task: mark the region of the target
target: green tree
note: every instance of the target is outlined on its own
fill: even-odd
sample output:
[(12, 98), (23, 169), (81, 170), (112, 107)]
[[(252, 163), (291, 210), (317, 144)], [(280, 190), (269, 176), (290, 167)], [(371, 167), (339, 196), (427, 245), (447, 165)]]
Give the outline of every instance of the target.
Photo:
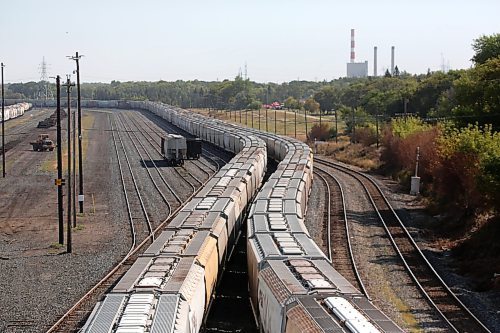
[(312, 113), (318, 112), (320, 108), (320, 104), (317, 102), (312, 98), (308, 98), (305, 102), (304, 105), (304, 109), (309, 112)]
[(498, 33), (488, 36), (484, 35), (474, 40), (472, 47), (475, 53), (471, 60), (477, 64), (484, 64), (487, 60), (500, 57), (500, 34)]
[(400, 72), (398, 66), (395, 66), (394, 71), (394, 77), (398, 77), (400, 76)]
[(480, 124), (492, 123), (495, 131), (500, 128), (500, 57), (490, 59), (463, 73), (461, 77), (454, 82), (454, 96), (456, 105), (452, 111), (455, 116), (459, 116), (462, 124), (471, 123), (476, 121)]
[(338, 91), (332, 86), (326, 86), (319, 91), (314, 94), (314, 100), (318, 102), (322, 111), (328, 111), (337, 108), (340, 102), (340, 95)]
[(300, 102), (293, 97), (291, 96), (289, 96), (284, 102), (284, 104), (285, 108), (292, 109), (300, 109), (301, 107)]

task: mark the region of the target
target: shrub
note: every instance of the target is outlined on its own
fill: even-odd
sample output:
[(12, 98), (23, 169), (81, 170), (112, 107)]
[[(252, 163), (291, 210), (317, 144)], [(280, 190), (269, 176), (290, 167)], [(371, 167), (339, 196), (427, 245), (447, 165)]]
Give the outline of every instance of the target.
[(499, 200), (500, 178), (500, 133), (492, 131), (491, 126), (480, 127), (476, 124), (460, 129), (451, 129), (437, 140), (440, 160), (434, 167), (434, 177), (436, 181), (434, 187), (437, 196), (445, 203), (459, 208), (467, 213), (471, 214), (478, 209), (496, 208)]
[(326, 124), (327, 123), (322, 123), (321, 126), (318, 124), (313, 125), (309, 134), (309, 138), (312, 140), (317, 139), (315, 140), (324, 141), (330, 139), (331, 135), (331, 130), (330, 125)]
[(254, 100), (252, 102), (247, 105), (247, 109), (252, 110), (256, 110), (260, 109), (262, 105), (260, 101)]
[(367, 126), (363, 127), (359, 127), (361, 128), (356, 127), (356, 141), (358, 142), (364, 146), (370, 146), (376, 143), (377, 142), (377, 138), (376, 129), (371, 127), (372, 126)]
[(384, 147), (381, 157), (385, 167), (390, 172), (397, 173), (404, 178), (405, 181), (414, 174), (416, 159), (416, 151), (418, 146), (420, 151), (419, 164), (419, 175), (422, 179), (423, 184), (429, 184), (434, 180), (433, 171), (434, 165), (436, 165), (438, 158), (436, 141), (441, 132), (441, 127), (432, 127), (421, 122), (409, 118), (410, 121), (405, 122), (400, 119), (393, 121), (389, 127), (384, 128), (381, 141)]

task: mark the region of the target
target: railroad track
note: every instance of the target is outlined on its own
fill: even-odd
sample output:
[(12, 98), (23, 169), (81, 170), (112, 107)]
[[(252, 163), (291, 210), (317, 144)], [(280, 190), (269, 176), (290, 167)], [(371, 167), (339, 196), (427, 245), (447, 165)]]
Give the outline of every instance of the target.
[[(138, 120), (140, 121), (134, 122), (134, 126), (141, 135), (149, 144), (150, 148), (152, 148), (156, 157), (160, 159), (164, 158), (159, 147), (159, 141), (155, 141), (154, 137), (151, 134), (150, 128), (148, 124), (142, 119), (138, 119), (134, 112), (129, 112), (129, 118), (134, 118), (134, 120)], [(203, 183), (203, 181), (195, 177), (192, 173), (188, 172), (186, 168), (184, 166), (180, 167), (175, 167), (171, 169), (188, 182), (193, 192), (195, 191), (197, 186), (201, 186)], [(206, 175), (206, 179), (210, 177), (210, 173), (204, 169), (200, 167), (197, 168)], [(193, 185), (195, 184), (187, 179), (190, 178), (199, 185)], [(150, 160), (154, 163), (153, 159)], [(146, 126), (147, 128), (143, 127)]]
[(345, 278), (366, 296), (370, 298), (360, 276), (354, 257), (350, 239), (349, 228), (349, 223), (346, 210), (343, 190), (339, 181), (322, 166), (316, 166), (314, 172), (324, 183), (326, 188), (325, 199), (327, 204), (327, 208), (324, 212), (324, 218), (327, 232), (326, 236), (328, 252), (328, 256), (334, 268)]
[[(157, 165), (154, 161), (142, 142), (133, 130), (125, 124), (125, 120), (121, 117), (117, 116), (121, 121), (122, 127), (129, 138), (139, 157), (142, 165), (149, 177), (155, 188), (160, 195), (163, 201), (169, 209), (169, 214), (173, 211), (172, 206), (166, 197), (166, 193), (170, 193), (178, 204), (181, 205), (184, 199), (176, 192), (165, 178)], [(188, 183), (192, 188), (194, 193), (194, 188), (192, 184), (188, 182)], [(151, 172), (149, 166), (153, 166), (153, 172)], [(159, 189), (161, 185), (163, 189)]]
[[(47, 333), (54, 333), (59, 332), (63, 333), (71, 332), (75, 332), (82, 327), (96, 304), (103, 296), (123, 275), (132, 265), (139, 255), (145, 251), (149, 245), (151, 239), (160, 234), (164, 226), (168, 224), (173, 217), (180, 211), (182, 205), (171, 211), (168, 217), (153, 230), (138, 245), (138, 230), (136, 222), (137, 217), (133, 215), (134, 211), (134, 207), (128, 194), (126, 182), (126, 173), (123, 166), (127, 164), (132, 175), (131, 167), (128, 161), (124, 163), (120, 160), (119, 156), (118, 142), (126, 154), (125, 149), (121, 140), (120, 131), (117, 131), (115, 136), (115, 129), (112, 125), (111, 131), (120, 172), (123, 192), (124, 192), (132, 240), (129, 252), (124, 257), (110, 272), (93, 287), (48, 330)], [(190, 200), (199, 191), (196, 191), (187, 197), (186, 202)], [(199, 190), (212, 178), (210, 177), (197, 189)], [(143, 211), (141, 212), (147, 216), (147, 212)], [(218, 168), (213, 174), (214, 176)], [(129, 180), (129, 188), (131, 180)], [(110, 118), (109, 122), (112, 123)]]
[(407, 271), (430, 304), (434, 307), (451, 329), (456, 332), (490, 332), (486, 326), (466, 307), (441, 278), (423, 254), (375, 181), (367, 175), (353, 170), (342, 165), (315, 157), (315, 162), (347, 174), (356, 179), (363, 187), (370, 198), (375, 209), (390, 239), (393, 246), (400, 257)]
[[(167, 133), (174, 133), (184, 135), (187, 133), (168, 123), (164, 119), (152, 114), (148, 114), (144, 111), (137, 111), (139, 112), (151, 120), (155, 120), (154, 124), (157, 128), (150, 127), (152, 131), (151, 132), (161, 137), (162, 134)], [(202, 149), (203, 153), (203, 157), (208, 159), (210, 162), (215, 163), (216, 168), (219, 169), (221, 165), (227, 163), (233, 156), (233, 154), (228, 152), (217, 149), (210, 145), (203, 145)], [(206, 163), (200, 158), (199, 162), (203, 164), (205, 167), (214, 168)]]
[[(111, 123), (111, 130), (117, 158), (120, 164), (120, 155), (118, 152), (116, 137), (117, 135), (120, 145), (122, 154), (126, 163), (128, 172), (126, 173), (121, 173), (122, 180), (125, 179), (129, 179), (129, 184), (132, 183), (134, 191), (133, 191), (138, 200), (135, 202), (135, 206), (131, 205), (129, 200), (127, 200), (127, 209), (133, 213), (139, 211), (142, 213), (147, 230), (142, 229), (143, 224), (138, 224), (136, 229), (140, 229), (149, 237), (153, 236), (152, 233), (153, 230), (150, 218), (140, 191), (136, 177), (127, 152), (127, 149), (124, 143), (121, 132), (117, 129), (116, 122), (116, 118)], [(138, 220), (142, 219), (138, 216), (132, 216), (132, 221)], [(124, 192), (126, 194), (126, 185), (123, 183)], [(158, 189), (150, 173), (149, 176), (150, 176), (157, 189)], [(167, 200), (163, 197), (168, 207), (169, 205)], [(113, 122), (116, 125), (113, 127)], [(115, 137), (115, 130), (117, 134)], [(140, 209), (136, 208), (140, 207)]]

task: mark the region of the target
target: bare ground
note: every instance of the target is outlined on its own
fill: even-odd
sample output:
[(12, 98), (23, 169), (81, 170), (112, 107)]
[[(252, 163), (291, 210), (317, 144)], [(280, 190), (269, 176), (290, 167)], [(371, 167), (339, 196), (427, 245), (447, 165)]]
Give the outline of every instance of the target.
[(27, 134), (7, 154), (7, 177), (0, 180), (2, 190), (0, 197), (0, 285), (2, 292), (0, 303), (0, 332), (44, 332), (75, 302), (114, 265), (127, 249), (128, 239), (128, 228), (124, 221), (121, 210), (112, 208), (122, 206), (121, 195), (115, 195), (113, 184), (118, 184), (118, 179), (112, 168), (115, 158), (111, 151), (107, 121), (104, 113), (88, 113), (83, 120), (89, 127), (84, 141), (88, 142), (84, 161), (86, 202), (84, 215), (77, 217), (78, 228), (73, 229), (73, 254), (66, 253), (65, 248), (58, 245), (57, 192), (54, 182), (56, 174), (53, 164), (55, 152), (33, 152), (29, 143), (41, 133), (48, 133), (55, 141), (55, 129), (36, 129), (34, 124)]

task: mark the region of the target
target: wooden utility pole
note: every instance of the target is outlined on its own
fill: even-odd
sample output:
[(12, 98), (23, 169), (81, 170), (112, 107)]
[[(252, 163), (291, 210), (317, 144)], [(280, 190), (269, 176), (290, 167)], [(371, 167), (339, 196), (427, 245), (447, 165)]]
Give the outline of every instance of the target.
[(61, 123), (61, 106), (60, 83), (60, 77), (59, 74), (56, 78), (56, 93), (57, 105), (56, 109), (57, 115), (57, 122), (56, 126), (57, 130), (57, 170), (57, 176), (56, 183), (58, 195), (58, 211), (59, 233), (59, 244), (64, 244), (64, 228), (63, 205), (63, 187), (64, 182), (62, 178), (62, 146)]
[(81, 104), (80, 77), (79, 61), (83, 55), (79, 55), (77, 51), (75, 56), (69, 58), (76, 61), (77, 88), (77, 99), (78, 121), (78, 145), (79, 167), (79, 193), (78, 197), (79, 205), (79, 213), (83, 214), (84, 195), (83, 176), (83, 170), (82, 147), (82, 128), (81, 121), (82, 117)]
[(5, 151), (5, 113), (4, 106), (5, 108), (4, 91), (4, 67), (5, 67), (3, 63), (1, 63), (1, 90), (2, 118), (2, 154), (3, 178), (7, 177), (6, 176), (6, 172)]
[(71, 229), (72, 228), (71, 219), (72, 198), (74, 195), (72, 191), (71, 180), (71, 113), (70, 109), (71, 97), (71, 87), (75, 85), (71, 83), (69, 75), (68, 74), (66, 86), (67, 92), (67, 155), (67, 178), (68, 182), (67, 219), (67, 252), (70, 253), (72, 252), (72, 248)]

